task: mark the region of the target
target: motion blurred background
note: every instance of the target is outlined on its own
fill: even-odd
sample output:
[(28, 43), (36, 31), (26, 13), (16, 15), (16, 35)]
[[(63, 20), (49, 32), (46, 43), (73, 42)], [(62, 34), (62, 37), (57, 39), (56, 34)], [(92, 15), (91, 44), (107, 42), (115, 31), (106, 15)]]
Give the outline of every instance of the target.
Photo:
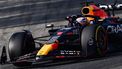
[[(69, 15), (73, 15), (80, 14), (80, 12), (81, 4), (79, 3), (86, 1), (86, 0), (0, 0), (0, 27), (4, 28), (9, 27), (24, 25), (32, 24), (36, 24), (47, 23), (51, 22), (64, 20), (65, 17)], [(113, 4), (115, 0), (87, 0), (88, 1), (93, 1), (98, 4)], [(118, 0), (118, 3), (122, 3), (122, 0)]]

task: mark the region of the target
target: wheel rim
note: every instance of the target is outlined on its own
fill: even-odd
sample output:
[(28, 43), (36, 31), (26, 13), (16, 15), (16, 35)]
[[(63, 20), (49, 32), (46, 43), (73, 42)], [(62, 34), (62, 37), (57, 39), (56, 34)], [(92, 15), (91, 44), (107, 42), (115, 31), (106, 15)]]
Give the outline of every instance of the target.
[(104, 35), (103, 31), (100, 31), (97, 38), (98, 38), (97, 41), (98, 41), (98, 45), (101, 50), (104, 49), (105, 43), (105, 33)]
[(106, 33), (104, 29), (102, 27), (98, 27), (96, 34), (96, 38), (97, 48), (98, 54), (101, 56), (105, 55), (105, 54), (107, 51), (107, 38), (106, 40), (107, 36), (106, 38)]

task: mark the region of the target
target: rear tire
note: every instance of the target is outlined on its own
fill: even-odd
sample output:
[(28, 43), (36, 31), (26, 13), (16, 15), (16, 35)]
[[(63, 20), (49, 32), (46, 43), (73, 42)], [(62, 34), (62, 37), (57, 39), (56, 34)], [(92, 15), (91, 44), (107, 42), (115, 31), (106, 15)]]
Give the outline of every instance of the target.
[[(30, 32), (22, 31), (24, 32), (18, 32), (13, 34), (10, 39), (9, 41), (8, 48), (9, 55), (10, 59), (12, 62), (14, 61), (17, 62), (16, 61), (19, 57), (32, 52), (35, 50), (35, 45), (34, 40)], [(31, 65), (31, 63), (25, 62), (18, 62), (20, 63), (12, 63), (16, 66), (26, 66)]]
[(100, 56), (104, 56), (106, 54), (107, 50), (107, 42), (108, 44), (107, 39), (107, 35), (105, 29), (101, 26), (97, 25), (93, 25), (91, 26), (85, 27), (82, 32), (81, 37), (82, 52), (83, 57), (95, 57), (96, 55)]

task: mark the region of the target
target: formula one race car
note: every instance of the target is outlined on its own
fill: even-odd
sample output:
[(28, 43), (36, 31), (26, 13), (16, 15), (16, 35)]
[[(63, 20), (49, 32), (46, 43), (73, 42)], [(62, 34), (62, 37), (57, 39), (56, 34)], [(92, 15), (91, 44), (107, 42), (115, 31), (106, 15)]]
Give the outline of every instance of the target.
[[(49, 32), (50, 36), (49, 40), (44, 43), (41, 43), (42, 36), (41, 38), (33, 38), (32, 33), (26, 30), (25, 30), (21, 32), (17, 32), (12, 35), (9, 41), (8, 49), (11, 63), (15, 65), (16, 66), (21, 66), (30, 65), (32, 64), (32, 60), (33, 58), (35, 62), (39, 62), (46, 61), (46, 60), (58, 58), (58, 59), (76, 57), (81, 57), (85, 58), (87, 57), (104, 56), (109, 51), (118, 50), (122, 48), (121, 44), (122, 40), (122, 19), (118, 17), (108, 15), (104, 10), (95, 5), (91, 4), (84, 6), (81, 11), (82, 13), (82, 15), (70, 16), (66, 18), (70, 23), (66, 26), (54, 29), (50, 29)], [(91, 21), (93, 21), (93, 24), (85, 26), (80, 26), (76, 23), (76, 19), (79, 17), (85, 17)], [(39, 44), (40, 45), (39, 49), (38, 47), (37, 49), (35, 44)], [(107, 12), (110, 11), (108, 7)], [(50, 25), (50, 27), (53, 27), (53, 25)], [(48, 25), (47, 27), (49, 27)], [(38, 43), (37, 41), (38, 39)]]

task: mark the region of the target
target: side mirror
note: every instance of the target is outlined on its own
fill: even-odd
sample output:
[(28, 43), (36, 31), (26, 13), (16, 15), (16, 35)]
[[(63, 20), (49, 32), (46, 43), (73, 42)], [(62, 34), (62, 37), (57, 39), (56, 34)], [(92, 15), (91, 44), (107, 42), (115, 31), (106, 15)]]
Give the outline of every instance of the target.
[(47, 23), (46, 28), (53, 28), (54, 26), (54, 24), (48, 24)]
[(69, 16), (65, 17), (65, 20), (69, 20), (71, 17), (72, 16)]

